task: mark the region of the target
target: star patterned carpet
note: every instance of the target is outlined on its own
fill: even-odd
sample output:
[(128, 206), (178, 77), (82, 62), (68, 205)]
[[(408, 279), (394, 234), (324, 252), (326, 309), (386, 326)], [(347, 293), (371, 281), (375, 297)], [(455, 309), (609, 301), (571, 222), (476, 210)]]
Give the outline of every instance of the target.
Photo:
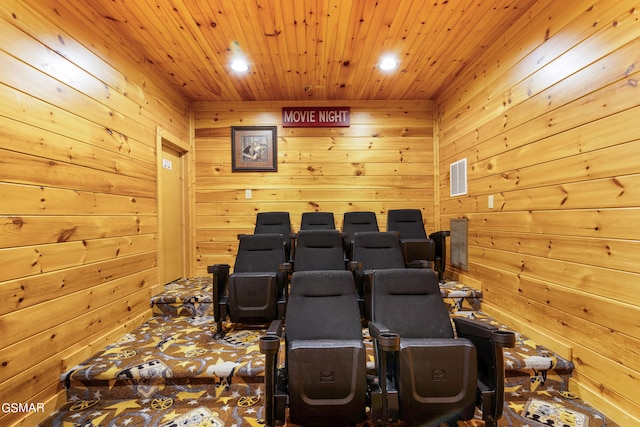
[[(42, 427), (147, 427), (264, 426), (264, 356), (260, 353), (258, 343), (266, 329), (227, 324), (222, 325), (226, 332), (222, 338), (216, 339), (216, 325), (211, 313), (211, 279), (198, 278), (169, 284), (166, 292), (154, 298), (154, 317), (82, 363), (62, 375), (61, 381), (67, 392), (68, 402), (42, 423)], [(504, 350), (506, 370), (504, 415), (499, 422), (499, 427), (618, 427), (567, 390), (573, 364), (516, 332), (517, 347)], [(467, 316), (503, 327), (480, 311), (460, 308), (465, 305), (478, 309), (480, 294), (451, 283), (442, 296), (451, 300), (452, 316)], [(368, 368), (373, 368), (373, 346), (365, 328), (363, 337), (368, 353)], [(459, 423), (460, 427), (479, 427), (484, 425), (478, 412), (474, 420)]]

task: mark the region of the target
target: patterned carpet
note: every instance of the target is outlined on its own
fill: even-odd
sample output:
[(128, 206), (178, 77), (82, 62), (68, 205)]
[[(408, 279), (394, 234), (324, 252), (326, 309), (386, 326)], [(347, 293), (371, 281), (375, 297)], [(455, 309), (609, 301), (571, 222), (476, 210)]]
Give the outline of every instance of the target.
[[(68, 403), (40, 425), (45, 427), (98, 426), (125, 426), (130, 427), (153, 426), (262, 426), (264, 414), (263, 382), (264, 378), (264, 356), (259, 352), (258, 341), (266, 330), (241, 328), (225, 323), (226, 334), (220, 339), (215, 339), (216, 327), (211, 312), (211, 279), (198, 278), (168, 285), (165, 293), (156, 297), (153, 302), (155, 317), (83, 363), (63, 374), (61, 380), (67, 390)], [(517, 348), (505, 349), (506, 374), (504, 415), (498, 424), (502, 427), (535, 426), (600, 427), (616, 425), (570, 393), (566, 387), (573, 368), (572, 363), (556, 355), (524, 336), (517, 334)], [(463, 295), (453, 293), (451, 306), (478, 305), (478, 295)], [(494, 320), (477, 311), (455, 311), (452, 315), (472, 317), (495, 324)], [(368, 367), (373, 368), (372, 346), (367, 331), (362, 331), (369, 353)], [(460, 422), (460, 426), (483, 426), (478, 413), (476, 421)], [(453, 284), (448, 287), (460, 293), (461, 288)]]
[(227, 325), (227, 334), (217, 341), (212, 337), (216, 331), (214, 319), (210, 316), (192, 317), (166, 317), (159, 316), (151, 319), (134, 331), (124, 336), (87, 361), (64, 374), (62, 380), (68, 391), (68, 405), (45, 422), (44, 426), (188, 426), (259, 425), (263, 409), (262, 403), (264, 372), (264, 357), (259, 353), (258, 340), (265, 331), (261, 329), (234, 330), (232, 325)]

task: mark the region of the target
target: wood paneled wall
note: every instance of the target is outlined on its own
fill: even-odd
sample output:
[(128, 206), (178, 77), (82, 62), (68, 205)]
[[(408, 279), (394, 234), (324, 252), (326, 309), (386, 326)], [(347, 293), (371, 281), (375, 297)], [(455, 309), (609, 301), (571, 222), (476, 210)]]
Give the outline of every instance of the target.
[[(374, 210), (384, 230), (388, 208), (421, 208), (429, 231), (448, 228), (449, 218), (468, 217), (470, 230), (469, 270), (449, 272), (485, 290), (485, 310), (572, 359), (576, 366), (571, 388), (625, 426), (640, 423), (640, 407), (634, 394), (640, 385), (640, 265), (638, 258), (640, 243), (640, 127), (638, 3), (630, 0), (573, 1), (541, 0), (493, 46), (440, 94), (437, 104), (432, 101), (385, 102), (188, 104), (151, 72), (133, 46), (108, 30), (100, 20), (56, 0), (28, 1), (5, 0), (0, 6), (0, 259), (0, 402), (56, 402), (60, 373), (149, 315), (149, 298), (157, 281), (157, 195), (156, 134), (158, 126), (186, 141), (190, 139), (190, 107), (195, 113), (195, 258), (190, 272), (206, 276), (206, 265), (233, 262), (239, 233), (252, 231), (257, 211), (288, 210), (296, 230), (303, 211), (334, 211), (339, 228), (344, 211)], [(230, 125), (278, 125), (278, 173), (232, 173), (231, 168)], [(351, 106), (351, 128), (281, 128), (281, 106), (340, 105)], [(451, 199), (448, 190), (448, 165), (464, 156), (469, 160), (469, 195)], [(0, 413), (0, 425), (14, 424), (18, 416)], [(495, 208), (487, 208), (488, 195), (495, 197)]]
[[(157, 285), (156, 131), (158, 126), (179, 137), (189, 140), (189, 106), (179, 94), (168, 92), (128, 47), (116, 44), (62, 2), (33, 1), (32, 5), (9, 0), (0, 4), (0, 274), (0, 402), (48, 403), (43, 417), (52, 414), (60, 388), (60, 374), (150, 315), (149, 301), (152, 287)], [(11, 425), (24, 415), (0, 413), (0, 425)], [(31, 418), (24, 425), (36, 425), (37, 419)]]
[[(351, 101), (335, 103), (269, 103), (259, 102), (224, 105), (207, 103), (194, 104), (196, 165), (196, 210), (197, 272), (206, 275), (206, 266), (215, 263), (233, 264), (238, 243), (236, 234), (253, 232), (256, 213), (263, 211), (289, 211), (294, 231), (299, 228), (302, 213), (308, 211), (329, 211), (334, 213), (337, 227), (341, 228), (343, 212), (363, 210), (376, 212), (381, 229), (386, 229), (386, 213), (390, 208), (420, 208), (431, 232), (434, 228), (434, 133), (433, 101), (411, 101), (403, 102)], [(231, 172), (230, 126), (278, 125), (278, 172)], [(282, 128), (282, 106), (312, 106), (349, 106), (351, 110), (351, 126), (347, 128)], [(252, 189), (252, 199), (245, 199), (246, 189)]]
[[(640, 405), (637, 398), (640, 385), (640, 128), (637, 123), (640, 118), (640, 38), (638, 1), (614, 0), (561, 2), (540, 0), (524, 17), (446, 90), (438, 100), (440, 170), (447, 171), (450, 163), (465, 157), (469, 160), (469, 195), (449, 198), (448, 173), (440, 175), (441, 217), (444, 228), (451, 218), (469, 218), (469, 271), (454, 271), (464, 280), (481, 285), (485, 296), (484, 309), (559, 352), (571, 355), (576, 367), (570, 388), (623, 425), (640, 424)], [(489, 195), (495, 197), (495, 208), (488, 209)]]

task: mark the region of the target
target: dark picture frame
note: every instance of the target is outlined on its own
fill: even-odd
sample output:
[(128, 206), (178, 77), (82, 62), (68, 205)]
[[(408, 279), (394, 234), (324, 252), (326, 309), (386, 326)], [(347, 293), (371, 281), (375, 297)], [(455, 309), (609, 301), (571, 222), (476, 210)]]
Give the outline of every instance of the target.
[(277, 171), (277, 126), (231, 126), (231, 133), (232, 161), (232, 172), (271, 171)]

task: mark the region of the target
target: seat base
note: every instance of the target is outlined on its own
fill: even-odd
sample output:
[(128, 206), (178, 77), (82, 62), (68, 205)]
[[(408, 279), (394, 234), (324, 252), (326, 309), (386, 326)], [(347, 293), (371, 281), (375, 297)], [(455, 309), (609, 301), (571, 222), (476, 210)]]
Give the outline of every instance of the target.
[(289, 380), (288, 386), (290, 419), (292, 423), (304, 425), (322, 425), (354, 424), (365, 420), (366, 386), (366, 350), (361, 340), (298, 340), (289, 345), (287, 362), (288, 366)]

